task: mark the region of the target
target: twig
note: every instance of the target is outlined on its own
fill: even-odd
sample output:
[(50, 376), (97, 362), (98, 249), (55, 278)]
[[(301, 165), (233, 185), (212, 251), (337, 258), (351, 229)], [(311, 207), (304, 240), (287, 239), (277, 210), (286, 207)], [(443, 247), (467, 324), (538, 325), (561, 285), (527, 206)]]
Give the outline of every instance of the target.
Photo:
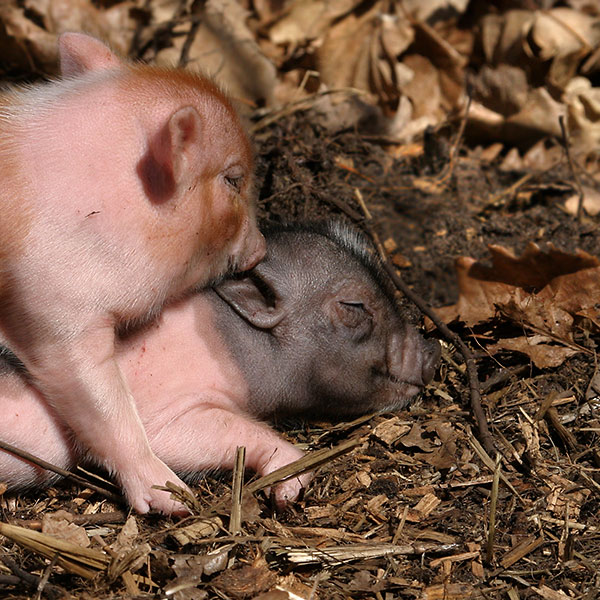
[(465, 130), (472, 101), (472, 95), (470, 85), (467, 86), (467, 104), (465, 108), (465, 112), (462, 119), (450, 153), (450, 157), (447, 166), (441, 174), (434, 180), (436, 185), (440, 185), (450, 178), (453, 173), (455, 166), (457, 162), (458, 154)]
[(288, 103), (280, 109), (271, 111), (254, 124), (250, 129), (252, 136), (262, 129), (288, 116), (300, 111), (307, 110), (314, 106), (322, 97), (333, 95), (364, 96), (367, 92), (354, 88), (340, 88), (320, 91), (310, 96)]
[(468, 82), (467, 87), (467, 104), (465, 108), (465, 112), (461, 121), (450, 155), (450, 171), (449, 175), (452, 173), (457, 157), (464, 134), (472, 102), (472, 91), (471, 86)]
[(523, 373), (528, 371), (531, 367), (528, 365), (521, 365), (512, 369), (502, 367), (485, 381), (480, 383), (480, 388), (481, 392), (485, 393), (493, 387), (510, 379), (515, 378)]
[[(4, 555), (5, 556), (0, 556), (0, 561), (12, 572), (16, 579), (16, 584), (24, 584), (33, 589), (37, 589), (41, 582), (41, 578), (22, 569), (9, 557)], [(55, 585), (46, 582), (40, 590), (44, 594), (50, 598), (64, 598), (69, 596), (65, 590)], [(9, 579), (6, 583), (12, 583)]]
[(373, 229), (371, 216), (367, 209), (360, 192), (356, 189), (356, 195), (365, 215), (363, 223), (374, 242), (380, 255), (385, 269), (395, 286), (412, 302), (417, 306), (422, 313), (429, 317), (443, 336), (458, 348), (464, 358), (467, 370), (470, 391), (471, 407), (477, 426), (481, 443), (488, 454), (495, 454), (493, 441), (481, 403), (481, 397), (476, 362), (470, 350), (458, 335), (450, 330), (441, 320), (432, 308), (419, 296), (409, 288), (397, 272), (377, 233)]
[(323, 449), (312, 452), (297, 460), (266, 475), (255, 481), (248, 484), (245, 488), (251, 493), (269, 487), (279, 482), (315, 469), (320, 466), (329, 462), (353, 449), (363, 441), (360, 439), (350, 439), (330, 449)]
[(119, 504), (123, 502), (123, 498), (101, 487), (91, 483), (84, 478), (69, 471), (61, 468), (7, 443), (0, 440), (0, 449), (26, 460), (44, 469), (55, 473), (78, 484), (82, 485), (102, 495), (111, 501)]
[[(482, 462), (491, 472), (496, 473), (496, 467), (495, 463), (476, 438), (471, 431), (467, 427), (467, 440)], [(514, 495), (520, 502), (524, 502), (522, 497), (511, 483), (507, 476), (500, 470), (500, 479), (503, 483)]]
[(190, 28), (186, 36), (183, 46), (181, 50), (180, 57), (178, 63), (178, 68), (185, 68), (189, 61), (189, 55), (191, 48), (201, 24), (201, 19), (197, 15), (193, 15), (191, 19), (191, 23)]
[(488, 199), (485, 204), (485, 208), (490, 207), (498, 206), (502, 198), (508, 196), (514, 196), (519, 188), (525, 184), (536, 175), (539, 173), (527, 173), (514, 183), (508, 187), (495, 194)]
[(243, 484), (245, 465), (245, 458), (246, 450), (243, 446), (236, 449), (236, 459), (233, 472), (232, 495), (232, 501), (231, 514), (229, 528), (230, 533), (235, 535), (241, 532), (241, 523)]
[[(122, 511), (113, 511), (115, 512), (88, 514), (73, 514), (69, 519), (70, 522), (76, 525), (84, 525), (97, 526), (107, 524), (111, 524), (124, 523), (127, 517), (126, 513)], [(18, 524), (34, 531), (41, 531), (42, 527), (42, 520), (19, 520)]]
[(293, 564), (302, 565), (320, 563), (331, 566), (337, 566), (347, 562), (358, 560), (365, 560), (387, 556), (418, 555), (437, 553), (447, 553), (456, 549), (458, 545), (453, 543), (447, 544), (418, 543), (410, 545), (376, 544), (364, 544), (337, 546), (328, 546), (316, 548), (307, 547), (297, 548), (287, 546), (270, 549), (274, 554), (284, 557)]
[(486, 545), (486, 562), (492, 565), (494, 544), (495, 542), (497, 505), (499, 484), (501, 469), (501, 455), (497, 454), (491, 493), (490, 504), (489, 520), (488, 537)]
[(574, 180), (578, 195), (577, 221), (581, 223), (583, 215), (583, 206), (584, 194), (582, 186), (574, 165), (571, 155), (567, 129), (566, 128), (564, 116), (560, 114), (559, 118), (559, 122), (561, 130), (563, 142), (568, 163)]
[(45, 568), (43, 574), (40, 578), (37, 586), (35, 595), (34, 600), (39, 600), (41, 597), (48, 583), (51, 573), (54, 571), (58, 557), (55, 555), (48, 563)]
[(92, 548), (85, 548), (75, 543), (25, 528), (0, 522), (0, 534), (8, 538), (19, 545), (50, 560), (56, 560), (56, 565), (71, 573), (89, 579), (96, 577), (99, 572), (105, 572), (111, 560), (106, 553)]

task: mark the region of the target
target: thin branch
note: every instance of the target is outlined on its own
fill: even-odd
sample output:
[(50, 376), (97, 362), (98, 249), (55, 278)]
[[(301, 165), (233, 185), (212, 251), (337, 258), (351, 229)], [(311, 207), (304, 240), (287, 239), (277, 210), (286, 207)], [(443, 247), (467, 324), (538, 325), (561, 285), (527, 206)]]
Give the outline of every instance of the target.
[(12, 445), (0, 440), (0, 449), (10, 453), (34, 464), (44, 469), (55, 473), (78, 484), (82, 485), (102, 495), (113, 502), (121, 504), (124, 500), (121, 496), (114, 494), (108, 490), (92, 483), (84, 478), (69, 471), (52, 464)]
[[(0, 561), (13, 573), (13, 575), (17, 580), (17, 584), (25, 585), (34, 590), (40, 590), (40, 592), (52, 599), (68, 597), (67, 591), (57, 586), (45, 582), (41, 588), (39, 587), (43, 579), (22, 569), (9, 557), (5, 555), (0, 557)], [(12, 584), (12, 580), (6, 580), (6, 583)]]
[(233, 472), (232, 495), (232, 503), (229, 530), (232, 535), (241, 533), (242, 515), (242, 501), (244, 478), (245, 464), (246, 448), (244, 446), (236, 448), (236, 459)]
[(570, 170), (572, 174), (578, 195), (577, 219), (580, 224), (583, 217), (583, 210), (584, 192), (573, 161), (570, 150), (570, 145), (566, 126), (564, 116), (560, 114), (559, 118), (559, 122), (561, 129), (562, 137), (566, 155)]
[(489, 454), (493, 455), (495, 450), (493, 441), (481, 403), (481, 397), (477, 367), (473, 355), (467, 346), (457, 334), (452, 331), (441, 320), (430, 306), (406, 284), (397, 272), (388, 254), (372, 226), (372, 218), (358, 190), (357, 197), (365, 215), (363, 223), (374, 242), (380, 255), (385, 269), (395, 286), (414, 304), (418, 307), (421, 312), (430, 318), (442, 335), (459, 349), (465, 361), (468, 377), (470, 393), (471, 407), (477, 426), (482, 445)]

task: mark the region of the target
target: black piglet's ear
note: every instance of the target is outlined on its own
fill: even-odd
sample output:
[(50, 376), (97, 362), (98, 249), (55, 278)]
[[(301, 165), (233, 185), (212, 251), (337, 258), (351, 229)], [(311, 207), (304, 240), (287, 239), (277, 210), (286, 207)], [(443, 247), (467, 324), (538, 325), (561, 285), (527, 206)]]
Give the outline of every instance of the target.
[(255, 327), (266, 330), (271, 329), (278, 325), (285, 316), (285, 311), (281, 303), (276, 301), (266, 286), (255, 274), (241, 278), (227, 279), (214, 288), (217, 294), (241, 317)]

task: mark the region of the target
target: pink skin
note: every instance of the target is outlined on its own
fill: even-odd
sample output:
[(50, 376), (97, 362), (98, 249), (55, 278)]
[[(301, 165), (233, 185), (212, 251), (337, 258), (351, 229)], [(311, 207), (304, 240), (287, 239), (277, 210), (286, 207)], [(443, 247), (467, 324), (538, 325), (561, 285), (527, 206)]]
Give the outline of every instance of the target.
[(139, 512), (185, 513), (185, 508), (151, 486), (169, 481), (184, 485), (152, 448), (135, 405), (148, 405), (144, 389), (131, 389), (116, 357), (115, 330), (119, 325), (157, 315), (165, 303), (224, 274), (232, 265), (241, 271), (253, 267), (264, 255), (265, 243), (255, 224), (252, 203), (252, 156), (247, 139), (229, 103), (209, 81), (188, 74), (125, 64), (100, 42), (83, 34), (62, 34), (59, 44), (64, 81), (0, 96), (0, 204), (3, 210), (0, 228), (0, 334), (23, 361), (50, 406), (89, 454), (117, 477), (131, 506)]
[[(193, 474), (203, 470), (218, 468), (233, 469), (236, 447), (246, 446), (246, 466), (263, 476), (303, 456), (303, 452), (282, 439), (264, 423), (255, 419), (247, 412), (248, 390), (242, 375), (214, 326), (213, 309), (205, 294), (197, 294), (166, 309), (157, 322), (116, 345), (118, 362), (135, 398), (139, 398), (137, 409), (145, 428), (151, 448), (158, 457), (178, 473)], [(68, 431), (41, 394), (17, 374), (0, 375), (0, 400), (6, 418), (0, 421), (0, 439), (64, 468), (71, 468), (81, 457), (70, 440)], [(11, 487), (19, 488), (47, 483), (51, 475), (22, 460), (0, 451), (0, 478)], [(274, 490), (276, 503), (280, 507), (295, 499), (311, 478), (310, 473), (281, 483)]]

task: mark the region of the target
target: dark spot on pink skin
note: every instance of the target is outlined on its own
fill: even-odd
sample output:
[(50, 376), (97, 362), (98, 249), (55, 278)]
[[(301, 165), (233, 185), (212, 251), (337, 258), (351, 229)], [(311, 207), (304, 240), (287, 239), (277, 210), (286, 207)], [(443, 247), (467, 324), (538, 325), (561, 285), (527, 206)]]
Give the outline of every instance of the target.
[(168, 165), (162, 164), (148, 151), (139, 162), (136, 169), (148, 198), (155, 204), (162, 204), (168, 201), (174, 195), (176, 188), (176, 184), (172, 170)]

